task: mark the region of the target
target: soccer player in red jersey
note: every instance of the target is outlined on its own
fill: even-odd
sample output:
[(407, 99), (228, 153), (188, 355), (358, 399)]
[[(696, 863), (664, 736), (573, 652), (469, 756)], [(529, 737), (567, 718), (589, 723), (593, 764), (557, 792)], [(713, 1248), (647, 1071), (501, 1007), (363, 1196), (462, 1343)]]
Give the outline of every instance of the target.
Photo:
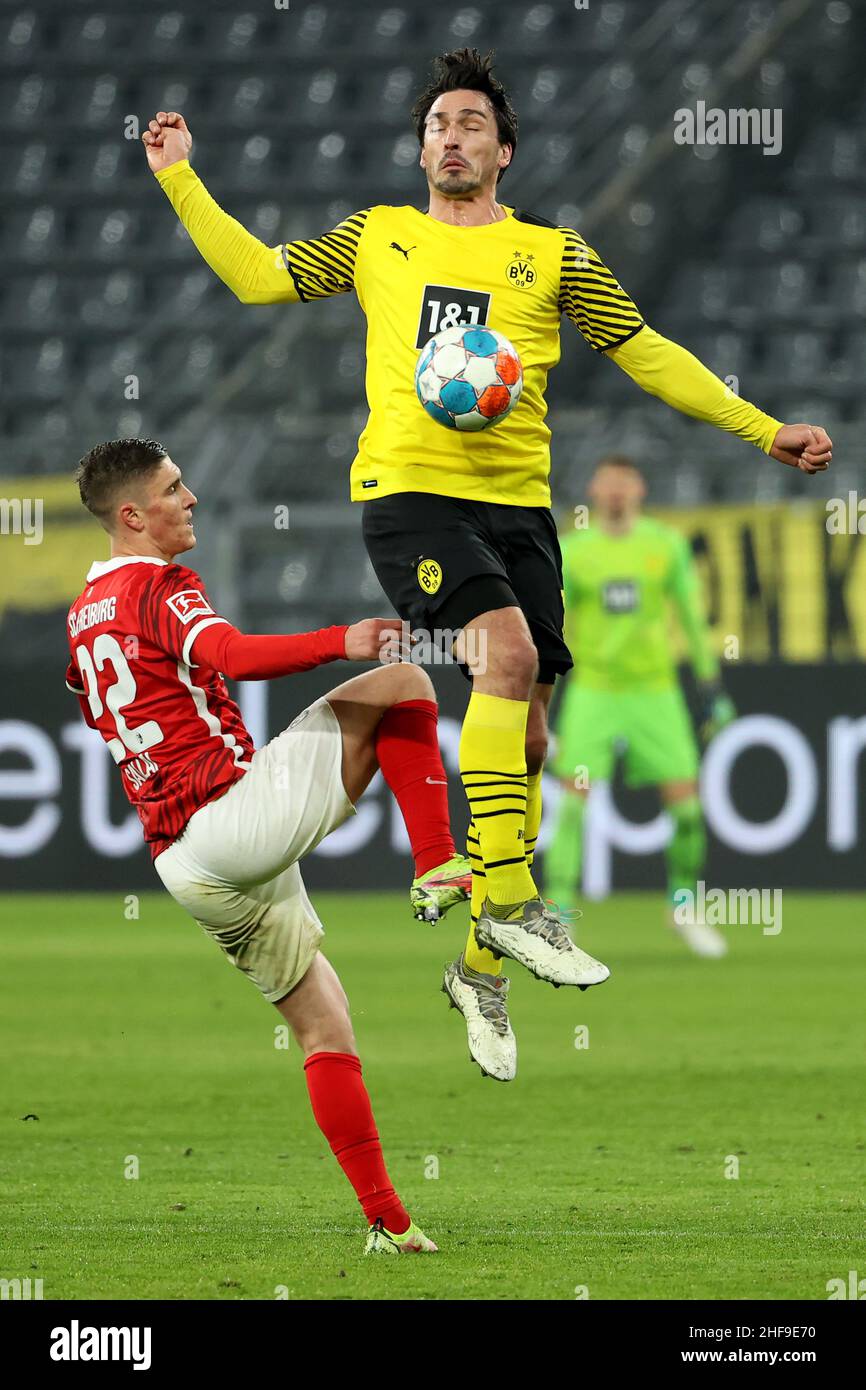
[[(354, 291), (367, 321), (365, 390), (370, 410), (351, 469), (351, 498), (363, 506), (363, 536), (373, 568), (394, 609), (414, 628), (460, 633), (453, 651), (473, 683), (459, 744), (459, 769), (470, 812), (467, 847), (473, 870), (469, 933), (462, 954), (446, 966), (443, 989), (466, 1022), (470, 1055), (485, 1074), (507, 1083), (517, 1074), (517, 1046), (505, 1003), (510, 982), (500, 973), (504, 957), (551, 984), (586, 988), (606, 981), (610, 969), (577, 946), (561, 913), (541, 897), (534, 876), (549, 709), (557, 678), (574, 664), (563, 637), (562, 559), (551, 508), (546, 379), (559, 359), (562, 317), (646, 392), (691, 417), (738, 435), (782, 463), (811, 474), (828, 468), (833, 444), (822, 426), (778, 421), (738, 395), (688, 351), (650, 326), (608, 265), (576, 229), (500, 200), (499, 186), (518, 153), (518, 116), (488, 54), (463, 46), (435, 57), (430, 78), (411, 108), (424, 196), (420, 204), (379, 203), (352, 212), (324, 234), (265, 244), (216, 203), (191, 163), (193, 137), (181, 112), (157, 111), (142, 136), (149, 167), (206, 263), (245, 305), (306, 303)], [(413, 383), (432, 341), (445, 329), (473, 327), (476, 345), (488, 343), (488, 328), (505, 336), (522, 359), (523, 391), (515, 410), (492, 430), (452, 430), (449, 413), (422, 410)], [(457, 392), (466, 411), (476, 396), (464, 380)], [(232, 117), (219, 112), (219, 135), (233, 130)]]
[(348, 1003), (336, 973), (319, 949), (323, 929), (302, 883), (298, 861), (350, 816), (378, 767), (401, 807), (415, 860), (414, 907), (435, 916), (468, 897), (472, 871), (455, 852), (449, 826), (446, 777), (439, 752), (435, 695), (428, 674), (411, 662), (391, 662), (346, 681), (302, 711), (289, 727), (257, 751), (223, 679), (268, 679), (301, 671), (338, 659), (369, 661), (392, 655), (396, 620), (374, 618), (299, 635), (246, 635), (213, 609), (199, 575), (174, 559), (194, 546), (193, 511), (197, 501), (164, 447), (153, 440), (124, 439), (98, 445), (81, 460), (76, 474), (82, 500), (111, 536), (111, 558), (91, 565), (84, 590), (69, 609), (67, 686), (78, 696), (85, 721), (101, 734), (119, 767), (126, 794), (141, 819), (157, 872), (168, 890), (285, 1017), (304, 1053), (306, 1077), (314, 1116), (357, 1195), (369, 1224), (366, 1253), (404, 1253), (437, 1249), (410, 1219), (388, 1176), (351, 1026)]

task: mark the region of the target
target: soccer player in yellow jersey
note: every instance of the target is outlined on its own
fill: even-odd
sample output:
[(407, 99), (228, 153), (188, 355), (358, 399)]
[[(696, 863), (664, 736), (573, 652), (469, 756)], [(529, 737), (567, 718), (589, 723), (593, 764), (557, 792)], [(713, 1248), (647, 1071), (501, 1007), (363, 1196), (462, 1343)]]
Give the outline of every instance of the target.
[[(455, 650), (473, 680), (458, 756), (471, 814), (467, 848), (474, 869), (469, 938), (461, 957), (447, 968), (443, 987), (466, 1021), (471, 1055), (485, 1073), (507, 1082), (516, 1074), (516, 1045), (506, 1009), (507, 981), (500, 972), (502, 955), (518, 961), (541, 979), (584, 987), (607, 978), (607, 968), (575, 947), (560, 917), (539, 896), (531, 871), (541, 812), (541, 774), (547, 743), (547, 711), (556, 677), (573, 665), (563, 638), (562, 568), (549, 491), (549, 436), (544, 395), (548, 370), (558, 361), (560, 321), (565, 313), (593, 349), (606, 354), (644, 389), (685, 413), (732, 431), (784, 463), (811, 473), (828, 466), (832, 443), (822, 428), (805, 424), (784, 425), (735, 395), (691, 354), (651, 329), (610, 270), (577, 231), (497, 201), (497, 187), (517, 149), (517, 118), (502, 85), (476, 50), (462, 49), (436, 59), (431, 80), (412, 108), (428, 195), (428, 207), (379, 205), (357, 212), (323, 235), (267, 248), (216, 204), (190, 165), (191, 134), (178, 112), (158, 112), (143, 137), (149, 165), (205, 260), (243, 303), (306, 302), (354, 289), (367, 318), (366, 391), (370, 412), (351, 471), (351, 497), (364, 504), (363, 533), (376, 574), (401, 617), (428, 632), (461, 630)], [(446, 429), (428, 416), (415, 397), (413, 375), (419, 352), (440, 327), (465, 323), (488, 325), (512, 341), (522, 360), (525, 386), (518, 406), (493, 430), (467, 434)]]

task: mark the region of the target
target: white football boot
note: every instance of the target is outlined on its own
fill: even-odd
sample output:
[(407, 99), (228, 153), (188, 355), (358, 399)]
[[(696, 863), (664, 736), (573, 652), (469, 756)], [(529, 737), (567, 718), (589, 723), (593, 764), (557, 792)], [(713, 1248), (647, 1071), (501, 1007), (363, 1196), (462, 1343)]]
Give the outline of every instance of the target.
[(720, 959), (728, 953), (728, 944), (725, 938), (716, 928), (701, 921), (690, 923), (680, 923), (671, 915), (669, 924), (673, 930), (697, 956), (709, 959)]
[(449, 998), (451, 1005), (463, 1014), (466, 1024), (470, 1056), (479, 1066), (483, 1074), (504, 1082), (514, 1079), (517, 1067), (516, 1039), (509, 1021), (507, 1009), (508, 978), (475, 971), (466, 966), (462, 954), (457, 960), (446, 965), (442, 989)]
[(603, 982), (611, 975), (609, 968), (580, 949), (573, 941), (553, 906), (538, 897), (521, 904), (495, 909), (486, 898), (474, 930), (477, 941), (496, 955), (508, 957), (522, 965), (537, 978), (558, 986), (571, 985), (584, 989)]

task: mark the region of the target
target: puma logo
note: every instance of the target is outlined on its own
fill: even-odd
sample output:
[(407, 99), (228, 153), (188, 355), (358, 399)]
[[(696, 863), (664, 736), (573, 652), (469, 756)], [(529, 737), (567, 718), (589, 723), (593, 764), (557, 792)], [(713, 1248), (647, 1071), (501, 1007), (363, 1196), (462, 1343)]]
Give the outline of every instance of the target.
[(402, 253), (404, 257), (408, 262), (409, 252), (417, 248), (415, 246), (405, 249), (393, 240), (389, 248), (397, 250)]

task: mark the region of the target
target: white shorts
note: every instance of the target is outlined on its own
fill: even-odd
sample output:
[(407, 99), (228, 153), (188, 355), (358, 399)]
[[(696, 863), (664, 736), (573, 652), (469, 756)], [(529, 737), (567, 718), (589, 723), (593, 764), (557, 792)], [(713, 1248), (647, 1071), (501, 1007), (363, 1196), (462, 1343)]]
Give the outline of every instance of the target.
[(323, 697), (301, 712), (289, 727), (252, 755), (250, 768), (223, 796), (194, 812), (180, 837), (153, 862), (166, 888), (272, 1003), (280, 999), (300, 982), (315, 956), (324, 929), (306, 893), (297, 862), (356, 811), (341, 782), (342, 738), (338, 719)]

